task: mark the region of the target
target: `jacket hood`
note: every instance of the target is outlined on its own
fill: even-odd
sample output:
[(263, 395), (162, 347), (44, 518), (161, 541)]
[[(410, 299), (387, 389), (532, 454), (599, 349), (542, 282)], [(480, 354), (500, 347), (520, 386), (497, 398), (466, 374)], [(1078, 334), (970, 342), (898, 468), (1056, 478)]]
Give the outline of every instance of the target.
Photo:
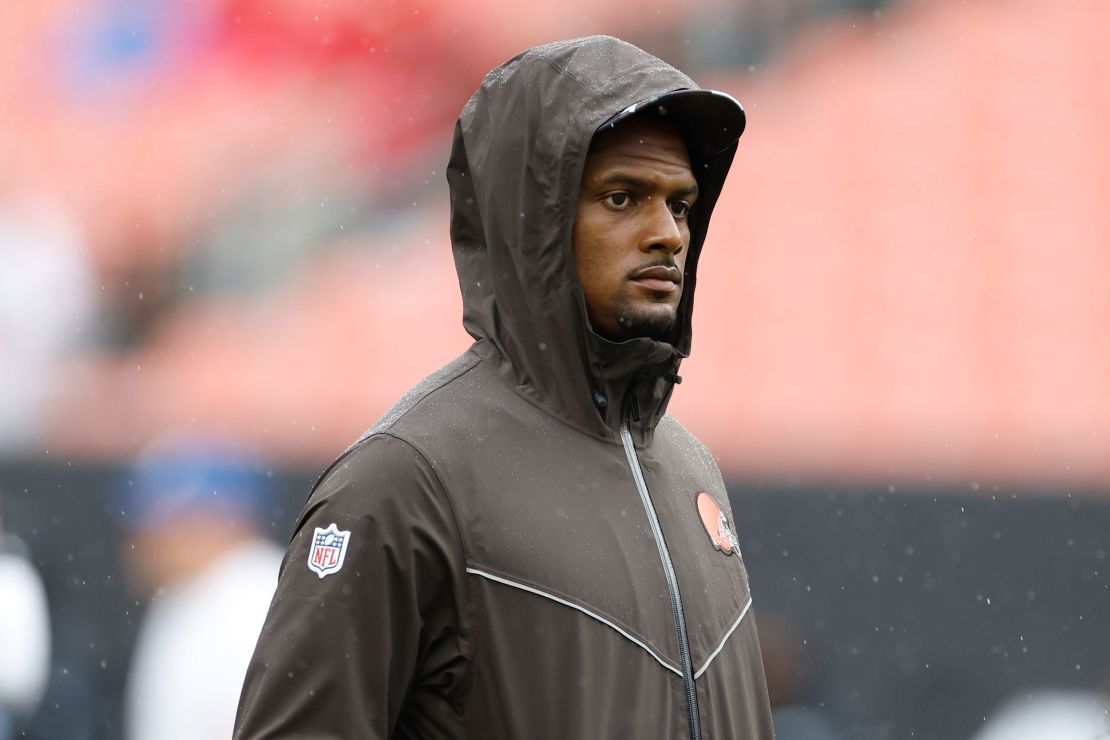
[[(697, 264), (712, 210), (718, 197), (745, 121), (740, 105), (727, 95), (700, 90), (689, 77), (639, 48), (611, 37), (600, 36), (555, 43), (527, 50), (489, 73), (464, 107), (456, 125), (447, 175), (451, 193), (451, 240), (464, 303), (463, 323), (478, 351), (519, 395), (586, 433), (605, 439), (616, 438), (623, 405), (630, 404), (633, 434), (639, 444), (647, 444), (667, 404), (681, 359), (689, 355)], [(646, 114), (671, 117), (685, 138), (700, 196), (689, 218), (691, 237), (685, 266), (684, 287), (674, 334), (667, 343), (639, 337), (618, 344), (592, 331), (572, 255), (572, 230), (580, 183), (590, 142), (600, 127), (617, 124), (624, 116)]]

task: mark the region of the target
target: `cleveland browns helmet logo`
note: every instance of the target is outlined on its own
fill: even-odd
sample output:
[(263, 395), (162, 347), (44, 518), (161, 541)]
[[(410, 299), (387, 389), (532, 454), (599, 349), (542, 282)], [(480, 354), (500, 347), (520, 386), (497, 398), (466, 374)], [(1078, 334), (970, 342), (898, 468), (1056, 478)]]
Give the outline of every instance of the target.
[(726, 516), (721, 512), (720, 508), (710, 495), (703, 491), (696, 494), (696, 504), (699, 515), (705, 529), (715, 549), (729, 555), (739, 550), (738, 539), (730, 527)]

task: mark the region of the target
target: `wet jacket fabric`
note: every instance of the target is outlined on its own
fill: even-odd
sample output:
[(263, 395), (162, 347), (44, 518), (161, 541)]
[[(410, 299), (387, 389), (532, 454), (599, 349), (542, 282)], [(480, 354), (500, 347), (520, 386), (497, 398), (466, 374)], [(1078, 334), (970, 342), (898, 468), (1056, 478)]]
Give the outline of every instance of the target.
[[(452, 202), (451, 239), (464, 301), (464, 325), (476, 341), (467, 352), (416, 386), (323, 474), (301, 514), (282, 567), (280, 582), (243, 689), (235, 738), (736, 738), (770, 740), (773, 734), (747, 574), (739, 549), (726, 544), (737, 527), (713, 456), (666, 410), (681, 359), (689, 353), (695, 272), (709, 216), (736, 147), (708, 153), (687, 141), (701, 193), (690, 218), (691, 234), (678, 327), (668, 343), (642, 338), (614, 344), (591, 331), (571, 252), (571, 227), (587, 150), (593, 134), (618, 111), (672, 90), (697, 88), (688, 77), (637, 48), (606, 36), (531, 49), (490, 73), (459, 116), (448, 173)], [(698, 514), (700, 493), (718, 507), (721, 529), (715, 530)]]

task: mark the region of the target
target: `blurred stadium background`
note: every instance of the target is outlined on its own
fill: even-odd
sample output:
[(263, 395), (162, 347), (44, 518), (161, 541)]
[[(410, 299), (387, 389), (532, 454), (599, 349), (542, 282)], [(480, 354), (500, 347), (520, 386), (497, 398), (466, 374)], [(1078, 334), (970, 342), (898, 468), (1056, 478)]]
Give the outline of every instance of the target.
[(120, 471), (153, 440), (172, 430), (235, 437), (274, 461), (273, 539), (283, 541), (311, 478), (412, 384), (468, 346), (447, 235), (446, 158), (456, 113), (487, 70), (533, 43), (604, 31), (632, 41), (744, 102), (750, 120), (702, 259), (693, 351), (670, 409), (720, 456), (757, 595), (795, 673), (780, 697), (823, 714), (842, 738), (969, 738), (1005, 697), (1037, 686), (1091, 689), (1110, 675), (1110, 193), (1110, 5), (1098, 0), (738, 0), (515, 3), (504, 0), (40, 0), (6, 5), (0, 29), (0, 505), (4, 530), (20, 539), (45, 580), (56, 642), (46, 698), (13, 728), (35, 738), (119, 738), (119, 701), (142, 604), (121, 584), (117, 527), (104, 511)]

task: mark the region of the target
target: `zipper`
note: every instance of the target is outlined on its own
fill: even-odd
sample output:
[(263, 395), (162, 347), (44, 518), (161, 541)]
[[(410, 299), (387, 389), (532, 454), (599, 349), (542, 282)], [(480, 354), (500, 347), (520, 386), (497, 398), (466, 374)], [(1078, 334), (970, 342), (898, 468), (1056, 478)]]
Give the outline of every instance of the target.
[(690, 736), (692, 740), (701, 740), (701, 735), (695, 681), (688, 639), (677, 580), (669, 552), (642, 472), (629, 427), (629, 407), (627, 403), (621, 414), (620, 434), (626, 456), (657, 545), (665, 574), (676, 630), (685, 692)]

